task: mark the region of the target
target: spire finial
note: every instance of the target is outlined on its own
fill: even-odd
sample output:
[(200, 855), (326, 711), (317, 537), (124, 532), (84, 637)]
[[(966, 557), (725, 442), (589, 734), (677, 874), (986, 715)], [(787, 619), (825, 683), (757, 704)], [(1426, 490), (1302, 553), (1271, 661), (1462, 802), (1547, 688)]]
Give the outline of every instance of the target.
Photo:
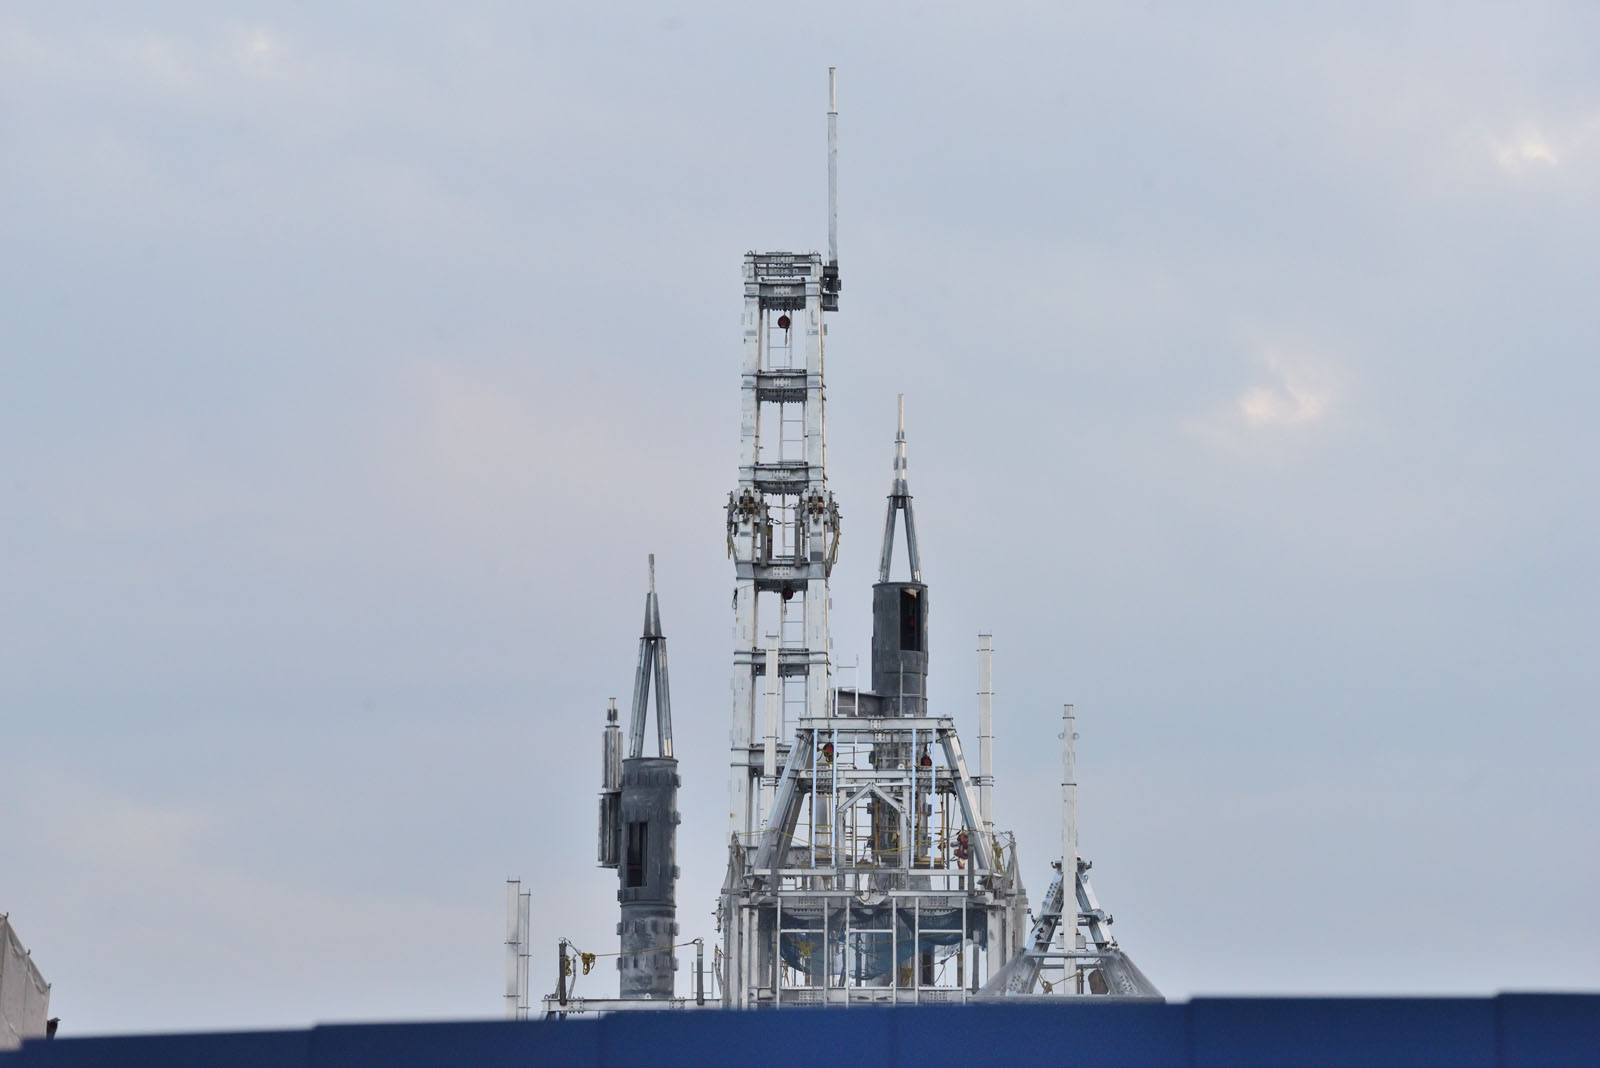
[(896, 512), (902, 510), (905, 514), (908, 559), (912, 582), (921, 583), (920, 559), (918, 555), (911, 498), (907, 478), (907, 467), (904, 394), (898, 394), (898, 404), (893, 476), (886, 515), (884, 537), (880, 558), (880, 582), (889, 582)]
[(897, 431), (895, 441), (894, 481), (891, 492), (891, 496), (904, 497), (909, 494), (907, 483), (907, 468), (904, 394), (898, 394)]
[(659, 754), (663, 757), (672, 757), (672, 743), (666, 648), (660, 618), (659, 603), (655, 585), (655, 554), (648, 555), (650, 589), (646, 596), (643, 632), (641, 636), (629, 739), (629, 757), (639, 757), (643, 755), (645, 721), (651, 680), (655, 682)]

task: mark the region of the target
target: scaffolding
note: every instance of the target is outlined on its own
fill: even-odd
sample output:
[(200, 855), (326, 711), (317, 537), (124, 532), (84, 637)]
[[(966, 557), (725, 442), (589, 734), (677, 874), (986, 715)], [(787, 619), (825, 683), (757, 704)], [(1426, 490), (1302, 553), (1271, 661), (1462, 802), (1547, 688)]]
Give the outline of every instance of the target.
[(953, 720), (946, 717), (867, 717), (842, 714), (807, 718), (798, 725), (772, 804), (772, 817), (750, 842), (733, 842), (721, 911), (725, 946), (718, 967), (725, 1004), (731, 1007), (962, 1002), (978, 994), (988, 976), (1022, 947), (1026, 909), (1012, 836), (983, 831), (976, 784), (970, 775)]

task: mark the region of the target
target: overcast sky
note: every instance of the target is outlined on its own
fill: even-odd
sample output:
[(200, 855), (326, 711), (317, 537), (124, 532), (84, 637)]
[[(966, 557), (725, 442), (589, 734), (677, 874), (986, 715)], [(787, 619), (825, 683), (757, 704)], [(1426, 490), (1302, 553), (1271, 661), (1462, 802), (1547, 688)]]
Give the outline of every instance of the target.
[(1596, 568), (1600, 379), (1600, 9), (1591, 4), (1021, 5), (86, 4), (21, 0), (0, 15), (0, 902), (49, 980), (65, 1034), (501, 1014), (505, 878), (520, 875), (534, 890), (534, 995), (553, 986), (555, 940), (614, 950), (615, 874), (593, 866), (599, 737), (606, 699), (630, 692), (649, 551), (657, 554), (682, 772), (679, 917), (685, 936), (709, 937), (724, 860), (731, 585), (721, 508), (737, 477), (741, 254), (825, 245), (825, 68), (839, 67), (842, 300), (828, 343), (829, 471), (846, 519), (832, 598), (836, 657), (863, 663), (897, 392), (906, 393), (910, 470), (932, 608), (932, 701), (975, 741), (976, 633), (996, 635), (998, 822), (1015, 829), (1035, 901), (1056, 850), (1060, 703), (1078, 705), (1081, 845), (1122, 944), (1170, 998), (1210, 993), (1440, 993), (1600, 987), (1600, 582)]

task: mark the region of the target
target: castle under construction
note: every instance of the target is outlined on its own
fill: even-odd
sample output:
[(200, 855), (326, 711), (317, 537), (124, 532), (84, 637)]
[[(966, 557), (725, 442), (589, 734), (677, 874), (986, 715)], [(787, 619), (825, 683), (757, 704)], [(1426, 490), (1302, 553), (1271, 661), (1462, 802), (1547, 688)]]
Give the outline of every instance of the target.
[[(825, 316), (838, 310), (842, 288), (837, 245), (837, 112), (830, 68), (828, 126), (829, 222), (828, 252), (747, 252), (743, 268), (740, 454), (737, 483), (727, 499), (725, 538), (735, 574), (726, 874), (716, 911), (718, 935), (708, 967), (705, 937), (679, 944), (675, 897), (678, 770), (673, 754), (666, 649), (652, 563), (626, 747), (614, 701), (604, 725), (598, 861), (618, 873), (620, 998), (579, 997), (569, 984), (577, 954), (563, 941), (557, 991), (543, 1000), (544, 1014), (663, 1008), (955, 1003), (1024, 998), (1101, 997), (1160, 999), (1160, 994), (1118, 947), (1077, 850), (1074, 712), (1063, 709), (1060, 855), (1037, 913), (1029, 910), (1015, 836), (996, 824), (994, 809), (992, 640), (979, 634), (978, 764), (971, 768), (952, 716), (928, 705), (929, 591), (919, 556), (902, 398), (872, 608), (870, 687), (838, 683), (830, 635), (830, 577), (838, 554), (841, 510), (828, 485), (826, 454)], [(507, 1012), (527, 1016), (527, 896), (513, 883), (509, 914)], [(696, 946), (692, 990), (678, 990), (676, 950)], [(645, 755), (651, 689), (655, 692), (656, 756)], [(895, 579), (897, 540), (906, 565)]]

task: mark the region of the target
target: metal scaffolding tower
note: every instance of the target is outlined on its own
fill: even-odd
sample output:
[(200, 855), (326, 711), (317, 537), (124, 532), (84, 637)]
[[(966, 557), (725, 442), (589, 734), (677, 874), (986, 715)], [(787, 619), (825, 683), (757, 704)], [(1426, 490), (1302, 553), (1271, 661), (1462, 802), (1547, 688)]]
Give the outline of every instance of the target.
[[(762, 805), (775, 781), (788, 727), (773, 716), (774, 694), (781, 719), (827, 715), (831, 680), (828, 579), (837, 553), (840, 511), (827, 484), (825, 458), (824, 312), (837, 310), (839, 286), (835, 228), (830, 220), (830, 261), (817, 253), (751, 252), (744, 257), (742, 408), (739, 482), (727, 504), (727, 540), (735, 571), (729, 829), (739, 841), (748, 845), (769, 815)], [(830, 176), (834, 157), (833, 73), (830, 68)], [(767, 694), (764, 720), (758, 730), (756, 694)]]

